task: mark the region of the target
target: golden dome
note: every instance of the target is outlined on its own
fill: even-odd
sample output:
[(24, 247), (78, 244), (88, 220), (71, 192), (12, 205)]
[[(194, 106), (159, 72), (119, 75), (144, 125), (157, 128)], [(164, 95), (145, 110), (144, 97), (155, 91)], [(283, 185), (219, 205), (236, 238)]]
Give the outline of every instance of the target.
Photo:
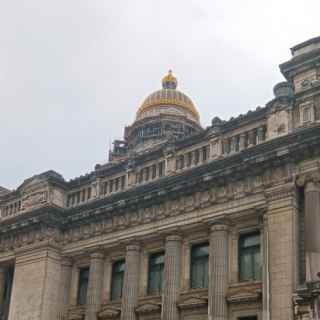
[(162, 80), (163, 89), (157, 91), (153, 93), (146, 98), (137, 112), (137, 120), (148, 116), (150, 110), (157, 109), (161, 113), (170, 113), (174, 112), (174, 108), (181, 109), (181, 112), (185, 114), (194, 121), (199, 122), (200, 117), (198, 112), (191, 99), (186, 95), (180, 91), (176, 90), (177, 84), (177, 79), (173, 75), (170, 69), (168, 73)]

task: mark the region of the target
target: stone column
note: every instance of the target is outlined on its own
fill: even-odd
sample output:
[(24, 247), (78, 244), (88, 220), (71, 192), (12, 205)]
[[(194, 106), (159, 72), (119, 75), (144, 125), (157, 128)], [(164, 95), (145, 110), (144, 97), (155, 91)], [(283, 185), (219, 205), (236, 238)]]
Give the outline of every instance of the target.
[(61, 320), (65, 319), (65, 317), (69, 303), (70, 293), (71, 278), (72, 272), (72, 262), (68, 259), (63, 259), (61, 263), (61, 271), (60, 284), (59, 309), (58, 319)]
[(140, 258), (140, 245), (136, 244), (131, 244), (126, 246), (126, 255), (125, 262), (126, 260), (125, 270), (123, 291), (122, 295), (121, 320), (135, 320), (136, 318), (135, 309), (138, 303), (139, 285)]
[(209, 272), (208, 304), (208, 318), (211, 320), (228, 320), (228, 311), (226, 299), (226, 293), (228, 285), (228, 227), (224, 222), (212, 224), (210, 231)]
[(245, 133), (241, 133), (239, 139), (239, 151), (241, 151), (245, 149), (246, 147), (246, 135)]
[(229, 153), (230, 151), (230, 143), (229, 139), (224, 139), (223, 142), (223, 154), (225, 154), (225, 155)]
[(257, 137), (258, 143), (262, 143), (265, 139), (265, 128), (263, 127), (259, 127), (257, 130)]
[(268, 230), (268, 218), (266, 214), (264, 214), (263, 219), (263, 223), (261, 231), (261, 245), (262, 251), (261, 249), (262, 265), (262, 320), (269, 320), (270, 318), (270, 292), (269, 269), (269, 250), (268, 243), (269, 239)]
[(96, 314), (99, 309), (101, 305), (101, 295), (103, 279), (103, 270), (104, 258), (103, 254), (99, 253), (92, 253), (90, 257), (90, 261), (89, 278), (87, 294), (85, 320), (96, 320)]
[(234, 136), (231, 138), (230, 145), (230, 151), (231, 153), (235, 153), (236, 152), (237, 142), (237, 138), (238, 137)]
[(70, 300), (70, 305), (75, 306), (77, 305), (78, 284), (79, 280), (79, 269), (75, 262), (72, 266), (71, 276), (70, 295), (69, 302)]
[(112, 262), (110, 257), (109, 256), (105, 258), (104, 265), (103, 281), (102, 292), (102, 304), (106, 304), (109, 300), (110, 301), (111, 294), (111, 290), (112, 270)]
[(314, 178), (310, 177), (305, 184), (305, 241), (306, 263), (306, 281), (318, 281), (319, 279), (316, 273), (320, 272), (320, 205), (320, 183)]
[(6, 268), (4, 266), (0, 266), (0, 314), (1, 316), (3, 312), (4, 294), (5, 285), (6, 275)]
[(163, 294), (163, 301), (162, 320), (179, 320), (179, 312), (177, 306), (177, 301), (179, 297), (180, 286), (181, 264), (181, 237), (177, 235), (171, 235), (166, 237), (165, 252), (164, 280), (165, 279)]
[(248, 133), (248, 147), (251, 147), (255, 145), (256, 143), (256, 131), (254, 128), (252, 131), (251, 129)]

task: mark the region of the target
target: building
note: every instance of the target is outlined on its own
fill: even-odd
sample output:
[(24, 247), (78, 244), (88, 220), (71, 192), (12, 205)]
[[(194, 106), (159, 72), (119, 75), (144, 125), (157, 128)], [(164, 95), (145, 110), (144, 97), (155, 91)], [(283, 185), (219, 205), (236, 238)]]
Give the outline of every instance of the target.
[(58, 173), (50, 171), (28, 178), (15, 190), (0, 189), (0, 297), (1, 319), (18, 320), (82, 320), (104, 319), (139, 320), (191, 320), (262, 320), (319, 319), (320, 266), (320, 36), (293, 47), (291, 59), (279, 66), (286, 80), (274, 86), (274, 98), (263, 107), (226, 121), (214, 117), (211, 126), (205, 129), (201, 126), (197, 109), (190, 98), (177, 89), (177, 80), (171, 72), (162, 80), (163, 88), (150, 95), (139, 108), (134, 123), (126, 128), (123, 141), (115, 141), (108, 163), (99, 165), (89, 174), (67, 181)]

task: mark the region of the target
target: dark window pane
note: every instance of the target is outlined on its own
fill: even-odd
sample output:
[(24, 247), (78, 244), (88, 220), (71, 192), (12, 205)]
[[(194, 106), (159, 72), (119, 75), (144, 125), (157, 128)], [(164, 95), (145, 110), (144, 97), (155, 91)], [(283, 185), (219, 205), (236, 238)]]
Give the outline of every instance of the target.
[(208, 260), (209, 256), (208, 251), (208, 244), (200, 244), (202, 245), (197, 245), (192, 247), (191, 254), (191, 288), (207, 288), (208, 286)]
[(87, 292), (89, 275), (89, 268), (81, 268), (79, 271), (79, 279), (78, 292), (77, 301), (78, 305), (85, 305), (86, 303)]
[(111, 296), (111, 300), (121, 299), (120, 298), (122, 297), (122, 293), (124, 274), (125, 266), (125, 262), (126, 261), (123, 260), (116, 262), (113, 264), (112, 273), (112, 277)]
[(260, 240), (260, 233), (252, 233), (250, 234), (242, 235), (239, 240), (239, 277), (240, 281), (257, 280), (261, 279), (261, 263)]
[(163, 277), (164, 269), (164, 253), (159, 253), (151, 255), (150, 254), (149, 262), (148, 293), (148, 294), (155, 295), (159, 295), (161, 292), (163, 288), (163, 283), (164, 275)]

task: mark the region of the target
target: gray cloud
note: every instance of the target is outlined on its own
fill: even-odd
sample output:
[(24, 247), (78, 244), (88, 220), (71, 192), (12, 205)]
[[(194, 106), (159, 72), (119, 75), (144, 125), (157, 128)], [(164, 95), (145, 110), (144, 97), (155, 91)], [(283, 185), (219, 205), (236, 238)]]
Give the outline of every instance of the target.
[(0, 185), (15, 189), (25, 178), (48, 169), (55, 169), (67, 178), (77, 176), (93, 169), (96, 163), (105, 161), (107, 148), (111, 140), (122, 136), (124, 126), (132, 122), (137, 108), (147, 95), (160, 87), (160, 79), (171, 67), (178, 78), (180, 88), (191, 97), (199, 109), (204, 127), (216, 115), (226, 119), (264, 104), (272, 98), (272, 86), (282, 79), (277, 66), (289, 58), (291, 46), (319, 34), (319, 0), (310, 0), (307, 4), (300, 1), (206, 0), (199, 1), (183, 0), (120, 0), (116, 1), (102, 0), (12, 0), (0, 2), (0, 152), (1, 156)]

